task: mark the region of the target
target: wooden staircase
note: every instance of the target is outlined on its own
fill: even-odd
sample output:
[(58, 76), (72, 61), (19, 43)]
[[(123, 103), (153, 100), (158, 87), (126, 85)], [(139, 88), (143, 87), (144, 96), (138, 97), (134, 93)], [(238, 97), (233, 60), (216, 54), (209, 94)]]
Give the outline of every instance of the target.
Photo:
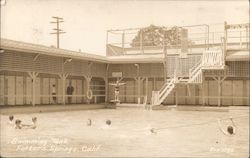
[(157, 105), (159, 105), (166, 99), (176, 86), (178, 84), (202, 84), (203, 76), (203, 70), (216, 70), (220, 69), (220, 70), (224, 69), (225, 66), (224, 61), (224, 56), (222, 51), (205, 51), (202, 56), (200, 61), (192, 67), (189, 71), (189, 78), (187, 79), (177, 77), (175, 71), (174, 77), (166, 81), (162, 87), (159, 91), (153, 91), (152, 93), (152, 97), (151, 102), (152, 106)]
[(153, 91), (152, 94), (152, 105), (160, 105), (171, 92), (175, 87), (175, 84), (176, 78), (174, 77), (172, 78), (165, 83), (159, 91)]

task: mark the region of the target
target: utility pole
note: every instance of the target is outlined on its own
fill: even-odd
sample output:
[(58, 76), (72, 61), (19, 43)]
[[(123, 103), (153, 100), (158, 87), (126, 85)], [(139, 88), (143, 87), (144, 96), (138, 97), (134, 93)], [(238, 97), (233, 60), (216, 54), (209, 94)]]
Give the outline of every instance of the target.
[(56, 23), (56, 28), (52, 29), (56, 31), (54, 32), (49, 34), (56, 34), (57, 36), (57, 48), (59, 48), (60, 38), (59, 39), (60, 34), (67, 33), (65, 32), (61, 29), (59, 28), (59, 24), (64, 22), (63, 19), (64, 18), (58, 17), (53, 16), (52, 18), (56, 20), (57, 21), (49, 22), (52, 23)]

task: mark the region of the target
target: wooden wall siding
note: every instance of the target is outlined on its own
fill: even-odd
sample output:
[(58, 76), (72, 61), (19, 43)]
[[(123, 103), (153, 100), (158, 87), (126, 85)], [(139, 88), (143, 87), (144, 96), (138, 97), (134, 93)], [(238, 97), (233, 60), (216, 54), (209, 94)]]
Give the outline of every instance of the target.
[(232, 105), (233, 97), (233, 90), (232, 92), (233, 87), (232, 80), (224, 80), (222, 84), (222, 96), (226, 98), (222, 98), (222, 105), (230, 105), (228, 106)]
[(62, 58), (59, 58), (50, 56), (40, 55), (35, 62), (34, 60), (33, 63), (34, 66), (36, 68), (32, 70), (34, 71), (38, 71), (39, 73), (39, 71), (43, 72), (47, 73), (45, 72), (56, 73), (62, 73)]
[(70, 62), (65, 64), (64, 68), (64, 72), (67, 73), (78, 76), (83, 76), (83, 75), (87, 76), (89, 75), (93, 77), (105, 77), (106, 75), (106, 64), (100, 63), (93, 63), (91, 66), (90, 70), (88, 70), (88, 62), (86, 61), (79, 61), (73, 60)]
[[(31, 78), (23, 73), (1, 72), (0, 77), (0, 105), (18, 105), (29, 104), (31, 103), (32, 89), (32, 83)], [(250, 80), (247, 78), (236, 79), (230, 77), (223, 81), (222, 86), (221, 101), (222, 105), (249, 105), (249, 94), (250, 88), (249, 86)], [(59, 96), (62, 92), (61, 79), (49, 76), (50, 75), (40, 74), (36, 80), (36, 104), (52, 104), (52, 85), (56, 83), (58, 92)], [(177, 87), (169, 96), (164, 102), (166, 104), (175, 104), (176, 97), (175, 92), (177, 89), (178, 99), (178, 104), (193, 104), (197, 105), (202, 103), (202, 98), (201, 87), (197, 85), (190, 86), (191, 96), (192, 97), (188, 96), (188, 91), (186, 85), (178, 85)], [(138, 83), (134, 79), (126, 78), (122, 80), (127, 84), (120, 87), (120, 98), (122, 102), (131, 103), (137, 103), (138, 89), (137, 90)], [(206, 78), (205, 83), (204, 81), (205, 101), (207, 105), (218, 105), (218, 82), (210, 78)], [(147, 98), (148, 96), (148, 103), (150, 102), (152, 90), (155, 88), (156, 90), (160, 88), (163, 83), (163, 78), (148, 78), (148, 87), (144, 79), (141, 89), (140, 90), (143, 97), (146, 93), (146, 85), (148, 89)], [(69, 84), (70, 80), (75, 90), (73, 94), (80, 95), (85, 94), (85, 82), (83, 78), (71, 76), (66, 80), (66, 89)], [(103, 80), (99, 78), (93, 78), (91, 85), (95, 85), (93, 89), (94, 95), (105, 94), (105, 89)], [(73, 96), (72, 103), (82, 103), (86, 102), (86, 97), (80, 96)], [(114, 87), (109, 85), (109, 100), (114, 99)], [(97, 98), (97, 103), (104, 102), (104, 97)], [(62, 103), (62, 97), (58, 97), (58, 103)], [(111, 78), (108, 82), (114, 82), (116, 79)], [(104, 85), (100, 87), (97, 85)], [(5, 99), (4, 99), (3, 95), (5, 95)], [(199, 96), (201, 98), (196, 98)], [(67, 104), (67, 97), (66, 102)]]
[(35, 62), (33, 60), (35, 56), (34, 54), (26, 53), (14, 52), (10, 52), (6, 51), (6, 52), (1, 54), (1, 63), (0, 68), (10, 70), (31, 71), (36, 71), (50, 73), (61, 73), (62, 67), (62, 59), (60, 58), (50, 56), (40, 55)]
[[(163, 74), (164, 68), (162, 63), (155, 64), (151, 64), (151, 63), (149, 64), (139, 64), (140, 66), (139, 71), (139, 75), (142, 77), (163, 77), (164, 73)], [(112, 72), (123, 72), (123, 77), (128, 78), (133, 78), (137, 76), (137, 69), (135, 65), (133, 64), (113, 64), (109, 66), (109, 70), (108, 73), (109, 77), (112, 77)]]
[(175, 103), (175, 91), (172, 91), (167, 98), (167, 99), (164, 100), (163, 104), (174, 105)]
[[(75, 92), (76, 90), (76, 95), (83, 95), (84, 93), (84, 81), (82, 80), (77, 79), (76, 81), (76, 85), (77, 85)], [(84, 97), (76, 97), (76, 103), (83, 103), (84, 101)]]
[(7, 92), (8, 100), (7, 104), (10, 105), (15, 105), (15, 77), (13, 76), (7, 76)]
[(250, 94), (250, 80), (244, 80), (243, 83), (243, 96), (245, 97), (243, 103), (243, 105), (248, 105), (249, 107), (250, 103), (250, 96), (249, 98)]
[(228, 67), (228, 71), (220, 70), (207, 70), (203, 73), (207, 76), (222, 76), (227, 75), (229, 77), (249, 77), (250, 66), (250, 62), (248, 61), (237, 61), (231, 62), (232, 61), (226, 63), (226, 64)]
[[(150, 103), (151, 101), (152, 94), (153, 88), (153, 80), (152, 79), (148, 79), (148, 83), (147, 88), (148, 92), (147, 90), (147, 103)], [(145, 86), (146, 86), (146, 85), (145, 84)]]
[(107, 64), (99, 63), (93, 63), (91, 67), (91, 76), (96, 77), (104, 77), (102, 78), (106, 77), (106, 70)]
[(88, 72), (88, 65), (87, 61), (71, 60), (73, 61), (64, 64), (64, 72), (70, 74), (82, 76), (82, 75), (86, 75)]
[[(10, 51), (6, 51), (0, 54), (0, 69), (24, 71), (34, 71), (46, 73), (62, 73), (64, 68), (64, 72), (76, 75), (81, 74), (87, 75), (88, 71), (87, 61), (75, 60), (65, 64), (63, 69), (63, 59), (58, 57), (42, 55), (39, 56), (36, 61), (33, 61), (35, 54)], [(199, 55), (188, 55), (188, 59), (182, 59), (178, 56), (172, 55), (167, 56), (167, 75), (168, 77), (172, 76), (176, 67), (176, 63), (179, 63), (178, 70), (179, 76), (188, 76), (189, 69), (193, 67), (193, 65), (199, 61), (201, 56)], [(242, 77), (248, 77), (249, 72), (250, 62), (248, 61), (237, 61), (233, 62), (231, 61), (226, 63), (229, 69), (228, 74), (229, 76)], [(145, 77), (163, 77), (164, 73), (163, 74), (164, 68), (162, 63), (154, 64), (151, 63), (147, 64), (140, 64), (140, 70), (139, 75)], [(135, 77), (137, 74), (137, 70), (134, 64), (116, 64), (109, 66), (109, 77), (115, 71), (122, 71), (125, 77)], [(91, 68), (91, 72), (92, 76), (99, 77), (105, 77), (106, 73), (106, 64), (100, 63), (93, 63)], [(205, 74), (208, 75), (222, 75), (225, 73), (222, 71), (206, 71)]]
[(218, 99), (216, 98), (218, 95), (218, 85), (217, 81), (213, 80), (209, 80), (208, 83), (208, 95), (210, 98), (208, 100), (208, 104), (211, 105), (217, 105), (218, 103)]
[(226, 65), (228, 65), (229, 69), (229, 76), (245, 77), (249, 77), (250, 67), (249, 69), (250, 65), (250, 62), (248, 61), (236, 61), (234, 62), (227, 62)]
[(23, 105), (24, 103), (24, 77), (22, 76), (16, 76), (16, 80), (14, 81), (16, 81), (15, 86), (16, 84), (15, 92), (16, 90), (16, 103), (14, 104), (19, 105)]
[[(199, 55), (189, 55), (187, 59), (180, 59), (179, 56), (168, 56), (167, 61), (167, 77), (172, 77), (174, 73), (174, 72), (177, 67), (176, 62), (179, 66), (178, 65), (178, 70), (177, 72), (179, 76), (188, 76), (189, 74), (189, 69), (191, 68), (200, 60), (201, 56)], [(139, 75), (143, 77), (163, 77), (164, 75), (164, 68), (163, 63), (150, 63), (146, 64), (140, 64), (139, 63), (140, 67)], [(109, 77), (112, 77), (112, 72), (123, 72), (123, 76), (126, 77), (135, 77), (137, 74), (137, 69), (134, 64), (113, 64), (109, 66)]]
[(0, 105), (4, 105), (4, 75), (0, 75)]
[[(93, 96), (96, 95), (97, 95), (96, 99), (96, 103), (101, 103), (105, 102), (105, 82), (102, 78), (98, 78), (94, 77), (95, 78), (92, 78), (90, 83), (90, 87), (93, 93)], [(91, 102), (94, 103), (95, 101), (95, 97), (92, 98)]]
[(241, 80), (233, 80), (233, 90), (232, 88), (233, 94), (233, 105), (243, 105), (243, 99), (241, 98), (236, 98), (239, 97), (243, 97), (243, 81)]
[[(36, 61), (33, 61), (35, 54), (16, 52), (5, 51), (5, 53), (1, 53), (0, 56), (0, 69), (6, 70), (17, 71), (27, 72), (28, 71), (33, 71), (43, 73), (57, 74), (64, 73), (62, 72), (67, 73), (75, 75), (79, 75), (79, 76), (88, 74), (89, 70), (88, 71), (87, 61), (76, 60), (72, 60), (72, 61), (63, 65), (63, 58), (56, 57), (43, 55), (39, 55), (39, 56)], [(92, 75), (92, 76), (99, 77), (105, 77), (106, 75), (106, 64), (100, 63), (93, 63), (90, 71)]]
[(42, 94), (41, 99), (41, 104), (49, 104), (50, 102), (50, 96), (49, 98), (50, 94), (50, 89), (49, 82), (49, 78), (41, 78), (41, 85), (42, 83), (41, 90), (41, 96)]
[(189, 85), (190, 92), (190, 96), (189, 96), (188, 91), (186, 86), (186, 96), (188, 96), (190, 97), (187, 97), (186, 100), (186, 104), (190, 104), (193, 105), (198, 104), (200, 103), (196, 103), (196, 97), (195, 97), (198, 91), (198, 88), (197, 90), (196, 85)]
[(4, 53), (0, 53), (0, 68), (5, 69), (11, 69), (11, 70), (15, 69), (19, 69), (28, 70), (33, 69), (33, 63), (30, 61), (33, 61), (33, 56), (35, 55), (29, 54), (17, 53), (6, 51)]
[[(139, 75), (142, 77), (163, 77), (164, 75), (164, 67), (162, 63), (156, 63), (154, 64), (150, 63), (148, 64), (140, 64), (140, 70)], [(136, 68), (134, 65), (134, 69)]]
[(36, 84), (35, 95), (35, 103), (37, 104), (41, 104), (41, 99), (40, 94), (41, 96), (41, 89), (40, 91), (41, 85), (40, 77), (38, 77), (37, 79), (36, 77), (35, 86)]
[(25, 93), (26, 97), (24, 98), (25, 100), (25, 104), (27, 104), (31, 105), (32, 103), (32, 79), (30, 77), (26, 77), (26, 85), (25, 83), (24, 89), (27, 89), (24, 91), (26, 91), (26, 95)]
[(135, 64), (113, 64), (109, 66), (109, 70), (108, 74), (110, 74), (107, 76), (112, 77), (112, 72), (121, 72), (123, 73), (123, 77), (127, 78), (131, 78), (136, 77), (137, 70), (135, 66), (133, 65)]
[[(187, 89), (186, 85), (182, 85), (184, 84), (176, 86), (176, 88), (175, 88), (178, 94), (177, 93), (178, 99), (178, 104), (183, 105), (187, 104), (187, 98), (184, 96), (187, 96), (188, 95), (187, 90)], [(191, 102), (192, 100), (192, 98), (188, 98), (189, 102), (189, 103), (193, 103)]]

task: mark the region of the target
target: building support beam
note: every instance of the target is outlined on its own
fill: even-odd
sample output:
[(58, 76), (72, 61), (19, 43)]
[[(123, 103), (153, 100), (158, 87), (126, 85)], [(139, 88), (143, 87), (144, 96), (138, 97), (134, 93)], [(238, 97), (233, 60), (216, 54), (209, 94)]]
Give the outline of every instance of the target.
[(217, 77), (213, 77), (213, 79), (217, 81), (218, 85), (218, 106), (221, 106), (221, 93), (222, 89), (221, 91), (221, 86), (223, 82), (226, 78), (226, 76), (222, 77), (218, 76), (220, 77), (215, 78)]
[(202, 75), (202, 85), (201, 83), (202, 91), (202, 104), (204, 107), (205, 103), (205, 77), (206, 76)]
[(61, 74), (59, 75), (62, 80), (62, 102), (65, 106), (65, 95), (66, 87), (65, 89), (66, 80), (68, 76), (68, 74)]
[(177, 107), (178, 103), (178, 91), (176, 87), (175, 94), (175, 104)]
[(145, 96), (147, 97), (146, 101), (146, 105), (148, 100), (149, 99), (148, 96), (148, 77), (146, 77), (145, 84)]
[(105, 84), (105, 101), (107, 104), (108, 100), (108, 90), (109, 86), (108, 81), (108, 76), (109, 64), (107, 64), (106, 67), (106, 77), (104, 78)]
[[(87, 98), (87, 103), (89, 104), (90, 103), (90, 99), (88, 97), (89, 90), (90, 91), (92, 91), (90, 87), (90, 83), (91, 83), (92, 76), (86, 76), (86, 93), (85, 91)], [(91, 93), (92, 93), (93, 92), (91, 92)], [(95, 101), (96, 103), (96, 100)]]
[(31, 77), (32, 81), (32, 105), (35, 106), (35, 99), (36, 95), (35, 97), (36, 88), (36, 84), (35, 86), (36, 82), (36, 79), (39, 73), (37, 72), (28, 72), (28, 75)]
[(136, 80), (137, 84), (137, 90), (138, 100), (137, 101), (139, 105), (141, 102), (141, 81), (142, 83), (145, 78), (146, 77), (144, 77), (135, 77), (134, 79)]
[(156, 79), (154, 75), (153, 80), (153, 91), (157, 90), (156, 89)]
[(167, 80), (167, 71), (166, 62), (163, 62), (163, 66), (164, 70), (163, 68), (164, 74), (163, 72), (164, 78), (164, 84)]
[(188, 96), (190, 97), (191, 96), (190, 85), (189, 84), (185, 84), (187, 85)]

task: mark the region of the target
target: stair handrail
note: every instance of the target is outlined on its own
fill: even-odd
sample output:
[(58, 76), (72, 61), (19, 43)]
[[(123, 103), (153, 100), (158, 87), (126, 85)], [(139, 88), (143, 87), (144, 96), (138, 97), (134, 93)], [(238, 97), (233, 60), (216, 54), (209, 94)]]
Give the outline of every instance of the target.
[(174, 85), (174, 78), (173, 78), (168, 85), (164, 88), (164, 92), (165, 93), (159, 93), (159, 100), (161, 100), (161, 99), (167, 91), (165, 89), (167, 89), (171, 86), (172, 86), (173, 83)]
[(161, 93), (163, 91), (165, 86), (167, 86), (167, 85), (171, 80), (172, 79), (167, 79), (167, 80), (164, 84), (159, 91)]
[(192, 77), (196, 72), (202, 68), (202, 60), (199, 60), (193, 67), (189, 69), (189, 78), (193, 78)]

